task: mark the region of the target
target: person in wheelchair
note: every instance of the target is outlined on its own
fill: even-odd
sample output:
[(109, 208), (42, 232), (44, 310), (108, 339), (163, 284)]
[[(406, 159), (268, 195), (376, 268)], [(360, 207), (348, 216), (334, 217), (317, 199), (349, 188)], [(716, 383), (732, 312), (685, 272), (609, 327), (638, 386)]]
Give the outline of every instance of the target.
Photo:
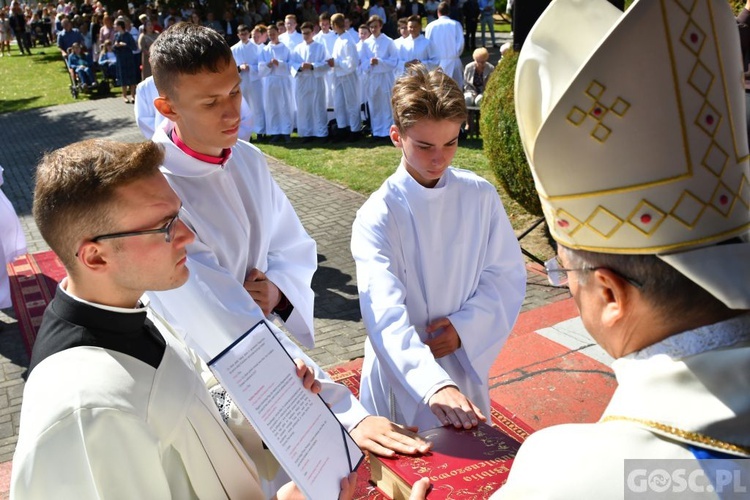
[(98, 83), (92, 70), (89, 66), (88, 60), (82, 53), (82, 48), (80, 44), (76, 42), (71, 45), (67, 59), (67, 65), (75, 74), (84, 91), (90, 90), (88, 88), (96, 87)]
[(98, 63), (105, 79), (109, 80), (116, 81), (116, 55), (113, 50), (112, 43), (110, 40), (105, 40), (101, 47)]

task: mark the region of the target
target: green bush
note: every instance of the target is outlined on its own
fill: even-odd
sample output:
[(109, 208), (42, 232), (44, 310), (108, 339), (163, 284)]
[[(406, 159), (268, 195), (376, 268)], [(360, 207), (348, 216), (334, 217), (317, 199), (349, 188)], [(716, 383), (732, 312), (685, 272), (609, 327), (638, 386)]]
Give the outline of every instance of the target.
[(543, 216), (542, 209), (521, 141), (516, 120), (514, 102), (514, 78), (519, 54), (508, 51), (496, 68), (487, 83), (481, 103), (480, 112), (481, 117), (480, 126), (484, 147), (484, 151), (490, 166), (499, 182), (511, 198), (532, 215)]

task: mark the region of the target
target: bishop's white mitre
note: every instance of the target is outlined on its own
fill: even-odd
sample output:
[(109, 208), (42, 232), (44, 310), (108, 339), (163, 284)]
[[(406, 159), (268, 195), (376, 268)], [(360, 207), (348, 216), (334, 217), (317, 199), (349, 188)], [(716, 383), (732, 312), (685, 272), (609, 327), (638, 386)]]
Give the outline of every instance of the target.
[[(515, 86), (516, 109), (520, 133), (550, 229), (555, 239), (569, 248), (619, 254), (655, 254), (735, 309), (750, 309), (750, 243), (746, 243), (750, 222), (750, 168), (741, 52), (737, 25), (726, 0), (640, 0), (624, 14), (605, 0), (554, 0), (531, 30), (519, 57)], [(733, 244), (716, 245), (731, 239)]]

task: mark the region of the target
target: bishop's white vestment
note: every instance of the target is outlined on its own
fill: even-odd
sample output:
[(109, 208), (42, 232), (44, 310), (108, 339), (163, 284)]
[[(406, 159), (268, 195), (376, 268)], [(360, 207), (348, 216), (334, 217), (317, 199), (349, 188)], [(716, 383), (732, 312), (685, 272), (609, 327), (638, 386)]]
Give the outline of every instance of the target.
[[(515, 459), (507, 483), (493, 495), (492, 500), (595, 498), (621, 500), (630, 491), (630, 498), (643, 497), (675, 496), (670, 476), (655, 476), (667, 479), (668, 483), (654, 483), (654, 490), (638, 490), (656, 470), (666, 466), (669, 471), (676, 465), (687, 471), (701, 468), (689, 446), (695, 446), (700, 453), (712, 447), (696, 441), (702, 437), (750, 450), (750, 313), (732, 319), (681, 333), (614, 361), (612, 365), (619, 385), (598, 423), (557, 425), (537, 431), (524, 442)], [(724, 498), (745, 498), (748, 491), (734, 490), (733, 479), (725, 461), (710, 460), (703, 463), (718, 462), (731, 481), (723, 485)], [(649, 459), (654, 466), (638, 476), (635, 467), (627, 468), (627, 459)], [(706, 487), (712, 474), (708, 470), (699, 485)], [(723, 451), (740, 458), (748, 458), (749, 453)], [(696, 497), (717, 499), (707, 490)], [(682, 494), (688, 495), (692, 490), (685, 489)]]
[[(471, 172), (450, 167), (433, 189), (424, 188), (401, 165), (361, 207), (353, 225), (352, 252), (356, 262), (361, 311), (368, 332), (360, 391), (361, 402), (370, 412), (389, 417), (399, 423), (426, 429), (442, 425), (427, 405), (429, 398), (440, 388), (454, 384), (489, 417), (490, 405), (488, 382), (489, 369), (506, 341), (520, 309), (525, 293), (525, 268), (518, 243), (494, 186)], [(428, 324), (443, 317), (449, 318), (461, 339), (461, 346), (452, 354), (435, 360), (424, 341), (428, 339), (425, 329)]]

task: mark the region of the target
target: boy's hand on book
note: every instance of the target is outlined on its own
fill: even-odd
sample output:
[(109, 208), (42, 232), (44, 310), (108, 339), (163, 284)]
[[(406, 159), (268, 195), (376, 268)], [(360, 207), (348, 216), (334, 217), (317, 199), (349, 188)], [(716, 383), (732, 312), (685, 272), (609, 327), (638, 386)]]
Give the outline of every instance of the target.
[(305, 364), (303, 360), (296, 358), (295, 360), (297, 376), (302, 380), (304, 388), (309, 390), (315, 394), (321, 393), (321, 383), (315, 379), (315, 375), (313, 370)]
[(429, 450), (431, 445), (417, 436), (417, 428), (407, 428), (394, 423), (384, 417), (371, 415), (362, 420), (350, 433), (353, 439), (362, 450), (388, 457), (394, 456), (396, 452), (409, 455), (420, 453), (425, 453)]
[(273, 282), (269, 280), (263, 272), (255, 268), (248, 273), (243, 286), (260, 308), (265, 316), (269, 315), (279, 303), (281, 299), (281, 293), (279, 289)]
[(461, 345), (461, 340), (455, 328), (448, 318), (441, 318), (434, 321), (427, 326), (425, 330), (426, 334), (432, 334), (442, 329), (443, 331), (433, 338), (425, 341), (425, 343), (430, 349), (433, 355), (437, 359), (449, 355), (458, 349)]
[(462, 428), (469, 429), (477, 425), (479, 420), (486, 421), (486, 418), (479, 409), (454, 386), (446, 386), (436, 392), (429, 400), (429, 405), (432, 411), (443, 425), (452, 425), (457, 428)]
[(423, 477), (418, 480), (413, 484), (409, 500), (424, 500), (431, 485), (428, 477)]

